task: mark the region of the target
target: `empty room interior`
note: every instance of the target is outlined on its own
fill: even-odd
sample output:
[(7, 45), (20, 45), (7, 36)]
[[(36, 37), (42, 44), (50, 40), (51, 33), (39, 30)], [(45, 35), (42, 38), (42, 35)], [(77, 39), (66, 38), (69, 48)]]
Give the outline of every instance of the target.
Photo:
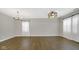
[(79, 50), (79, 9), (77, 8), (0, 8), (0, 50)]

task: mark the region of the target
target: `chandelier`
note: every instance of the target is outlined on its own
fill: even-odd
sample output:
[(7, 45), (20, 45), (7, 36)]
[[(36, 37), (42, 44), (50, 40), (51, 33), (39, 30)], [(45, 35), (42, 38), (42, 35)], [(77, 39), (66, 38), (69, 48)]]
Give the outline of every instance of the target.
[(57, 16), (57, 12), (53, 11), (50, 11), (48, 14), (48, 18), (51, 19), (58, 17)]
[(22, 18), (19, 12), (20, 11), (17, 11), (17, 15), (14, 17), (12, 18), (16, 20), (21, 20)]

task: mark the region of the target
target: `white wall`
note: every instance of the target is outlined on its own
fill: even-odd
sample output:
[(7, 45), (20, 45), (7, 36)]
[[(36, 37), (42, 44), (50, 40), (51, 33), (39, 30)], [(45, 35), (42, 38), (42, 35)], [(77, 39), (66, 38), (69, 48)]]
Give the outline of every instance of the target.
[(47, 19), (34, 19), (36, 20), (31, 20), (30, 27), (31, 25), (30, 30), (31, 37), (32, 36), (58, 36), (59, 32), (57, 31), (59, 30), (58, 27), (58, 20), (54, 20), (53, 18), (53, 20)]
[[(17, 21), (17, 35), (18, 35), (31, 36), (29, 35), (34, 36), (58, 36), (59, 34), (58, 30), (59, 32), (58, 26), (58, 22), (59, 24), (58, 20), (52, 20), (46, 19), (42, 19), (38, 18), (40, 19), (29, 19), (30, 25), (29, 30), (30, 28), (29, 32), (30, 31), (29, 33), (23, 34), (21, 28), (22, 30), (21, 25), (21, 21)], [(27, 20), (27, 19), (26, 18), (26, 20)], [(19, 31), (18, 32), (18, 30), (19, 30)]]
[(59, 26), (58, 24), (59, 30), (59, 36), (62, 36), (63, 34), (63, 19), (59, 19)]
[(15, 21), (11, 18), (10, 17), (0, 13), (0, 41), (2, 41), (12, 37), (15, 35), (15, 30), (16, 32), (15, 27)]

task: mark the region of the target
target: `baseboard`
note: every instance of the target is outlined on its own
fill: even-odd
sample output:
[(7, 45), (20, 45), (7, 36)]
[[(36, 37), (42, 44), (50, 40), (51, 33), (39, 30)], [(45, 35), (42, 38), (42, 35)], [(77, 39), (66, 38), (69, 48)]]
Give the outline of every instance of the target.
[(0, 42), (2, 42), (9, 39), (16, 37), (17, 36), (8, 36), (10, 37), (6, 37), (5, 39), (0, 40)]
[[(15, 36), (10, 36), (5, 38), (5, 39), (0, 40), (0, 42), (2, 42), (6, 40), (8, 40), (15, 37), (47, 37), (50, 35), (31, 35), (33, 36), (26, 35), (28, 36), (24, 35), (13, 35)], [(57, 35), (53, 37), (58, 37), (58, 35)], [(50, 36), (51, 38), (52, 36), (53, 35)]]
[(71, 38), (64, 36), (60, 36), (69, 40), (71, 40), (77, 42), (79, 42), (79, 40), (74, 39), (76, 40), (73, 39), (75, 38)]
[(60, 36), (58, 35), (15, 35), (18, 36)]
[[(24, 35), (17, 35), (13, 36), (7, 37), (4, 39), (0, 40), (0, 42), (2, 42), (9, 39), (16, 37), (30, 37), (28, 34), (28, 36)], [(77, 42), (79, 42), (78, 40), (74, 40), (73, 38), (69, 38), (65, 36), (60, 36), (57, 35), (53, 37), (62, 37), (67, 39), (70, 40)], [(41, 36), (37, 35), (32, 35), (31, 37), (46, 37), (50, 35), (40, 35)], [(50, 36), (50, 37), (51, 37), (52, 36)]]

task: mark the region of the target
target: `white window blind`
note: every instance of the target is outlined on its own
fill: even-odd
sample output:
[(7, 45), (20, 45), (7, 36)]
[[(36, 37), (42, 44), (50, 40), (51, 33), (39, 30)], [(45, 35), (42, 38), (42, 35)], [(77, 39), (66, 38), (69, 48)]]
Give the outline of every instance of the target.
[(76, 15), (72, 17), (72, 31), (75, 35), (77, 33), (77, 29), (78, 23), (79, 15)]
[(29, 22), (26, 21), (22, 21), (22, 32), (29, 32)]
[(70, 33), (71, 31), (71, 16), (70, 18), (64, 19), (63, 22), (63, 32), (66, 33)]

